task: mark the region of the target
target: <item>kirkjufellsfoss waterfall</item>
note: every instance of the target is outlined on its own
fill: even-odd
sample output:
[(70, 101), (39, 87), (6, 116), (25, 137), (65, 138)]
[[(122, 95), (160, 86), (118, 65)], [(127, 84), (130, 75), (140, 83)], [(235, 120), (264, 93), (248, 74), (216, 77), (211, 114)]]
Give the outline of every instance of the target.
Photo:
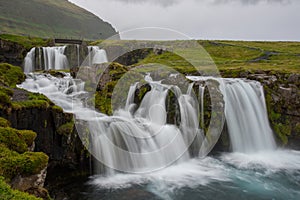
[[(300, 153), (296, 151), (277, 150), (271, 129), (269, 125), (265, 104), (263, 88), (259, 82), (240, 79), (227, 79), (208, 77), (186, 77), (192, 81), (186, 89), (181, 89), (176, 85), (168, 84), (152, 80), (150, 75), (145, 76), (145, 81), (151, 87), (138, 106), (134, 103), (135, 94), (139, 84), (132, 84), (128, 92), (126, 103), (123, 107), (115, 111), (113, 116), (107, 116), (94, 110), (86, 105), (88, 94), (84, 89), (86, 84), (78, 79), (73, 79), (68, 73), (62, 78), (57, 78), (47, 74), (29, 73), (25, 82), (18, 86), (30, 91), (42, 93), (49, 97), (54, 103), (62, 107), (64, 111), (74, 113), (77, 120), (84, 121), (88, 127), (91, 141), (91, 148), (96, 158), (103, 162), (107, 166), (97, 163), (96, 176), (92, 177), (88, 185), (93, 185), (80, 195), (83, 199), (97, 199), (107, 192), (111, 195), (108, 199), (117, 199), (123, 196), (123, 191), (127, 196), (133, 190), (146, 195), (142, 198), (155, 199), (221, 199), (224, 193), (231, 199), (249, 198), (262, 199), (298, 199), (300, 195)], [(211, 79), (218, 82), (224, 101), (226, 121), (229, 133), (233, 153), (225, 153), (215, 156), (209, 156), (200, 159), (189, 151), (191, 143), (201, 156), (201, 148), (205, 135), (203, 130), (204, 112), (205, 84), (196, 85), (196, 82)], [(179, 124), (168, 124), (166, 119), (168, 114), (166, 102), (167, 96), (172, 91), (178, 100), (180, 120)], [(91, 64), (99, 61), (95, 62), (92, 55), (89, 60)], [(101, 54), (101, 59), (105, 61), (105, 54)], [(198, 92), (198, 99), (192, 92)], [(145, 174), (138, 174), (141, 172), (150, 172)], [(95, 51), (90, 47), (90, 52)]]

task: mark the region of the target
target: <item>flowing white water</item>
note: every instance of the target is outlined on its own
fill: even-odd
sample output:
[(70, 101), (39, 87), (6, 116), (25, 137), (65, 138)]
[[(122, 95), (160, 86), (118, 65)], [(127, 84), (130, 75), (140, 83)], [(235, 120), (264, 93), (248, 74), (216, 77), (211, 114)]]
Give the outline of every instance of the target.
[(94, 64), (99, 64), (108, 62), (107, 55), (105, 50), (101, 49), (97, 46), (88, 46), (88, 54), (89, 52), (88, 58), (89, 66), (92, 66)]
[[(31, 49), (27, 54), (25, 58), (24, 71), (26, 73), (32, 72), (38, 69), (41, 70), (48, 70), (52, 69), (56, 70), (67, 69), (69, 68), (69, 66), (67, 58), (64, 54), (66, 46), (57, 46), (55, 47), (36, 47)], [(39, 53), (38, 54), (37, 56), (35, 52)], [(38, 58), (36, 63), (36, 57)], [(38, 49), (37, 51), (35, 50)]]
[[(18, 86), (31, 91), (43, 93), (66, 111), (74, 113), (76, 117), (88, 122), (92, 137), (94, 150), (103, 161), (111, 167), (127, 169), (136, 172), (155, 169), (167, 164), (172, 160), (180, 157), (176, 164), (155, 172), (144, 174), (118, 174), (112, 169), (106, 168), (106, 176), (94, 176), (90, 183), (100, 189), (111, 194), (118, 194), (110, 191), (131, 188), (149, 192), (154, 199), (223, 199), (227, 197), (234, 199), (299, 199), (300, 195), (299, 187), (300, 175), (300, 154), (296, 151), (285, 151), (277, 150), (265, 152), (254, 144), (256, 140), (242, 135), (243, 131), (237, 131), (232, 135), (241, 140), (249, 140), (256, 152), (251, 153), (225, 153), (219, 157), (207, 157), (203, 159), (191, 159), (186, 149), (188, 137), (186, 134), (200, 134), (194, 119), (197, 111), (194, 99), (191, 94), (192, 84), (186, 93), (175, 86), (166, 85), (153, 81), (149, 77), (145, 78), (151, 86), (151, 91), (148, 92), (135, 112), (131, 109), (134, 105), (134, 93), (138, 84), (132, 85), (129, 91), (125, 108), (117, 111), (112, 118), (85, 107), (81, 100), (85, 98), (84, 83), (79, 80), (72, 79), (68, 74), (63, 78), (56, 78), (49, 75), (39, 74), (29, 74), (25, 82)], [(264, 99), (261, 86), (256, 82), (232, 79), (225, 79), (220, 82), (226, 105), (230, 111), (230, 104), (236, 104), (237, 113), (226, 111), (226, 117), (240, 116), (235, 123), (238, 123), (246, 117), (254, 117), (264, 121), (264, 117), (255, 115), (265, 115)], [(164, 100), (171, 88), (179, 99), (181, 117), (189, 120), (182, 121), (180, 127), (166, 124), (166, 109)], [(173, 145), (159, 153), (150, 153), (170, 142), (172, 139)], [(252, 125), (259, 127), (263, 130), (269, 130), (261, 126), (259, 121), (251, 120)], [(151, 155), (141, 157), (136, 157), (135, 153), (142, 154), (146, 152)], [(245, 103), (252, 107), (258, 106), (262, 109), (262, 113), (253, 108), (249, 108)], [(96, 192), (92, 199), (99, 199), (99, 192)], [(122, 149), (133, 153), (129, 155), (123, 154)], [(253, 109), (253, 112), (243, 113), (243, 110)], [(259, 138), (266, 139), (260, 131)], [(112, 148), (111, 142), (119, 148)], [(182, 130), (191, 125), (191, 129)], [(235, 94), (240, 91), (243, 96)], [(245, 127), (255, 130), (248, 126), (243, 123)], [(263, 150), (271, 150), (272, 146)], [(181, 157), (181, 151), (185, 153)]]
[(44, 59), (44, 68), (45, 70), (56, 69), (54, 70), (68, 69), (68, 62), (67, 58), (64, 54), (64, 53), (66, 46), (61, 46), (57, 47), (42, 47), (43, 51)]
[(27, 73), (34, 71), (35, 65), (35, 52), (36, 48), (32, 48), (27, 54), (24, 61), (24, 72)]
[(234, 80), (230, 79), (223, 82), (224, 83), (221, 88), (225, 101), (225, 111), (226, 119), (233, 150), (235, 152), (251, 153), (252, 152), (269, 150), (271, 151), (275, 150), (276, 146), (272, 131), (270, 127), (266, 108), (263, 87), (259, 82), (251, 81), (246, 81), (239, 79)]
[[(55, 78), (48, 75), (40, 75), (31, 79), (27, 79), (22, 85), (23, 88), (28, 89), (32, 91), (44, 93), (60, 106), (62, 106), (66, 111), (74, 113), (77, 117), (89, 121), (89, 128), (93, 142), (92, 144), (94, 155), (97, 159), (106, 164), (105, 171), (110, 174), (114, 173), (114, 169), (121, 171), (132, 172), (140, 172), (149, 171), (162, 168), (168, 166), (174, 162), (181, 162), (189, 159), (191, 155), (187, 151), (192, 143), (198, 152), (204, 139), (203, 131), (199, 127), (199, 106), (197, 100), (192, 94), (193, 82), (188, 88), (187, 92), (183, 93), (177, 86), (160, 84), (160, 82), (153, 81), (148, 74), (145, 79), (151, 87), (151, 91), (147, 92), (139, 106), (134, 113), (131, 108), (136, 107), (134, 103), (134, 94), (138, 84), (132, 85), (129, 91), (125, 108), (116, 111), (113, 116), (107, 116), (99, 113), (96, 116), (94, 111), (84, 107), (81, 101), (83, 91), (83, 83), (72, 79), (68, 76), (62, 79)], [(275, 150), (275, 144), (271, 130), (269, 126), (262, 87), (258, 82), (238, 79), (223, 79), (220, 83), (220, 88), (224, 97), (225, 105), (225, 112), (232, 145), (234, 151), (247, 153), (265, 150)], [(180, 110), (181, 123), (179, 127), (171, 124), (167, 124), (166, 98), (171, 88), (177, 96)], [(203, 103), (203, 88), (200, 92), (201, 102)], [(203, 79), (203, 77), (198, 77), (198, 79)], [(72, 101), (68, 100), (71, 96)], [(203, 104), (200, 109), (203, 110)], [(103, 168), (100, 169), (103, 173)]]
[[(226, 79), (207, 77), (187, 77), (194, 81), (201, 81), (209, 79), (217, 80), (220, 85), (220, 89), (223, 95), (225, 106), (225, 114), (231, 143), (233, 151), (236, 152), (249, 153), (261, 151), (272, 151), (276, 149), (276, 146), (272, 131), (270, 127), (266, 108), (263, 87), (258, 81), (249, 81), (241, 79)], [(200, 90), (203, 91), (202, 86), (200, 86)]]

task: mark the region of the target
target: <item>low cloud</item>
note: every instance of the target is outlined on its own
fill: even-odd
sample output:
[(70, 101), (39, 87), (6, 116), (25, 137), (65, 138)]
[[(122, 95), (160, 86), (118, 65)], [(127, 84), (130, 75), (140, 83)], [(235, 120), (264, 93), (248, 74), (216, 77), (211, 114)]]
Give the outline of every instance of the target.
[[(240, 3), (244, 5), (254, 5), (260, 3), (266, 3), (270, 4), (274, 3), (287, 4), (291, 3), (292, 0), (192, 0), (200, 3), (211, 3), (216, 5), (219, 4), (236, 3)], [(184, 0), (112, 0), (115, 1), (131, 4), (138, 4), (149, 3), (160, 6), (167, 7), (178, 4), (179, 3), (183, 1)]]
[(291, 3), (291, 0), (213, 0), (211, 1), (215, 4), (219, 4), (234, 3), (240, 3), (246, 5), (254, 5), (260, 3), (266, 3), (270, 4), (274, 3), (287, 4)]
[(137, 4), (148, 3), (159, 5), (165, 7), (171, 6), (180, 2), (180, 0), (114, 0), (112, 1), (117, 1), (127, 3)]

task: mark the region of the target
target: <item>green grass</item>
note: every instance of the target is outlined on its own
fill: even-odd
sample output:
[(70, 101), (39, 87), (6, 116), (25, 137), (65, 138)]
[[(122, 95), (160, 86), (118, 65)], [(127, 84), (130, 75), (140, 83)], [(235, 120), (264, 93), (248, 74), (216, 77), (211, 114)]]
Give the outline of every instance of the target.
[(49, 44), (53, 41), (50, 39), (45, 39), (37, 37), (24, 36), (8, 34), (0, 34), (0, 39), (2, 39), (8, 41), (17, 43), (23, 46), (28, 52), (32, 47), (43, 46), (49, 46)]
[[(174, 41), (173, 48), (173, 52), (165, 52), (159, 55), (152, 53), (132, 66), (133, 67), (150, 63), (157, 63), (171, 67), (180, 72), (186, 74), (193, 73), (196, 71), (193, 65), (198, 69), (208, 70), (213, 68), (212, 60), (220, 71), (233, 70), (233, 69), (248, 70), (264, 70), (269, 71), (269, 70), (294, 73), (300, 73), (300, 42), (246, 42), (224, 41), (197, 41), (205, 50), (209, 54), (205, 55), (205, 51), (201, 52), (201, 48), (189, 47), (191, 48), (182, 48), (178, 47), (179, 41)], [(269, 51), (274, 53), (265, 59), (258, 59), (260, 58), (264, 58)], [(188, 57), (193, 63), (188, 63), (184, 58)], [(178, 56), (183, 55), (185, 56)]]
[(35, 36), (47, 38), (74, 38), (97, 39), (107, 38), (117, 33), (112, 26), (91, 13), (65, 0), (25, 0), (27, 1), (12, 0), (8, 1), (2, 1), (0, 8), (0, 22), (1, 32), (4, 33)]

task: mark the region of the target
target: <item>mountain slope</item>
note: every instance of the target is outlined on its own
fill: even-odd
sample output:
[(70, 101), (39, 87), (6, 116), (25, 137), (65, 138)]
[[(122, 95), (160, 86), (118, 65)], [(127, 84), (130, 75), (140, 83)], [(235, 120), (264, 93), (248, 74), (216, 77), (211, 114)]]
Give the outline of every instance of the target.
[(0, 25), (2, 33), (9, 33), (42, 37), (63, 38), (73, 38), (96, 39), (104, 39), (116, 34), (116, 32), (112, 26), (91, 13), (65, 0), (0, 0)]

